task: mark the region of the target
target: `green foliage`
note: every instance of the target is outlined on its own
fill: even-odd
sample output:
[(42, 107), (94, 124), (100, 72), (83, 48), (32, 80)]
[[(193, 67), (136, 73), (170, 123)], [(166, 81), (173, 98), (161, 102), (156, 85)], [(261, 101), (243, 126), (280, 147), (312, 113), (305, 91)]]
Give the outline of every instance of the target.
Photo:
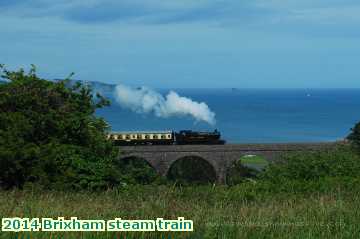
[(128, 157), (130, 158), (125, 158), (118, 161), (117, 162), (117, 167), (122, 173), (123, 171), (122, 177), (122, 181), (124, 182), (123, 186), (125, 186), (125, 184), (143, 184), (143, 185), (155, 183), (162, 183), (166, 180), (159, 176), (158, 174), (146, 161), (140, 158), (132, 157)]
[(291, 180), (297, 180), (305, 182), (313, 180), (315, 181), (327, 177), (358, 177), (360, 169), (360, 156), (353, 152), (351, 148), (347, 146), (338, 146), (332, 149), (320, 151), (308, 152), (301, 152), (283, 155), (282, 159), (278, 162), (270, 164), (267, 168), (261, 175), (261, 179), (267, 180), (281, 184), (284, 182)]
[(359, 122), (351, 129), (351, 133), (350, 133), (347, 138), (351, 143), (354, 148), (359, 152), (360, 152), (360, 122)]
[(36, 183), (46, 188), (90, 188), (94, 189), (110, 187), (118, 183), (118, 175), (113, 163), (116, 153), (111, 143), (106, 138), (107, 123), (102, 119), (94, 116), (95, 109), (109, 105), (109, 101), (99, 95), (93, 97), (92, 89), (79, 83), (69, 87), (68, 85), (69, 79), (57, 82), (47, 81), (38, 77), (34, 65), (28, 73), (21, 69), (17, 71), (8, 71), (1, 65), (3, 73), (2, 77), (9, 82), (0, 85), (0, 160), (0, 183), (3, 188), (21, 187), (26, 183)]
[(227, 175), (226, 182), (228, 185), (235, 185), (256, 177), (256, 176), (258, 173), (259, 172), (255, 169), (248, 167), (243, 164), (241, 160), (237, 160), (239, 161), (235, 161), (232, 166), (228, 169)]

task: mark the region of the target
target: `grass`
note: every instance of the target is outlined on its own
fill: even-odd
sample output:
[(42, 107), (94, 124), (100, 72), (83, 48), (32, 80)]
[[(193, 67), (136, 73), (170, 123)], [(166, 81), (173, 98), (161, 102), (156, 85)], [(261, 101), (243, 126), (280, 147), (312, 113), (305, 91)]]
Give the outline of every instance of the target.
[(261, 156), (253, 155), (248, 155), (240, 158), (241, 163), (245, 166), (251, 168), (255, 169), (259, 171), (263, 170), (269, 163), (269, 162), (262, 157)]
[(247, 155), (249, 156), (245, 156), (241, 157), (241, 162), (244, 164), (253, 164), (266, 166), (268, 164), (268, 160), (267, 162), (263, 157), (255, 155)]
[(133, 232), (122, 233), (104, 232), (99, 233), (85, 232), (47, 232), (15, 233), (1, 232), (0, 238), (88, 238), (218, 238), (358, 238), (360, 234), (360, 204), (358, 200), (360, 193), (360, 186), (343, 187), (338, 185), (330, 186), (323, 190), (312, 192), (295, 192), (289, 187), (288, 191), (274, 193), (266, 189), (266, 185), (251, 183), (244, 183), (235, 187), (217, 186), (197, 186), (189, 187), (159, 186), (134, 186), (119, 190), (112, 190), (101, 193), (79, 192), (60, 192), (29, 190), (21, 191), (17, 190), (0, 192), (0, 217), (47, 217), (56, 218), (60, 216), (68, 217), (76, 216), (80, 219), (112, 219), (119, 217), (126, 219), (155, 219), (159, 217), (166, 219), (175, 219), (181, 216), (194, 221), (194, 232), (183, 233)]

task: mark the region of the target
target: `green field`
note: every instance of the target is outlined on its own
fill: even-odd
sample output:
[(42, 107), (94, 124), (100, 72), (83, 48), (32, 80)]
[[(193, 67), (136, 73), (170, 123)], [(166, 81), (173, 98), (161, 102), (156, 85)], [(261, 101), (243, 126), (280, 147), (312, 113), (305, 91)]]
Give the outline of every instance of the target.
[(155, 219), (159, 217), (167, 219), (175, 219), (180, 216), (194, 221), (194, 232), (184, 233), (177, 232), (169, 233), (144, 232), (140, 233), (131, 232), (125, 233), (101, 232), (97, 233), (89, 232), (62, 232), (2, 233), (0, 238), (131, 238), (302, 238), (358, 238), (360, 234), (360, 204), (358, 200), (360, 194), (360, 190), (355, 183), (340, 182), (335, 180), (324, 183), (311, 185), (313, 191), (300, 192), (302, 189), (291, 191), (298, 186), (292, 183), (281, 188), (268, 190), (270, 186), (254, 183), (244, 183), (235, 187), (217, 186), (198, 186), (186, 187), (164, 186), (136, 186), (99, 193), (81, 192), (45, 192), (28, 190), (22, 191), (0, 191), (0, 209), (1, 217), (49, 217), (56, 218), (60, 216), (68, 217), (76, 216), (80, 219), (112, 219), (119, 217), (126, 219)]
[(240, 159), (243, 164), (249, 164), (265, 166), (268, 165), (268, 161), (266, 161), (263, 157), (255, 155), (247, 155), (249, 156), (244, 156)]

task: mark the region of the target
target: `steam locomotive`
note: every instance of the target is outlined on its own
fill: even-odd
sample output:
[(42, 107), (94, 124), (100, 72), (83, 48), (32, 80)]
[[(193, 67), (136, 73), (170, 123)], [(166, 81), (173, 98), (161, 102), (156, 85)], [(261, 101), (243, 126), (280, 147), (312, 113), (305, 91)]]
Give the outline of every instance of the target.
[(220, 132), (216, 130), (212, 132), (200, 132), (188, 130), (182, 130), (178, 132), (172, 131), (162, 131), (140, 132), (113, 132), (108, 134), (107, 138), (114, 141), (115, 145), (171, 145), (175, 144), (179, 145), (198, 144), (225, 144), (225, 140), (222, 140)]

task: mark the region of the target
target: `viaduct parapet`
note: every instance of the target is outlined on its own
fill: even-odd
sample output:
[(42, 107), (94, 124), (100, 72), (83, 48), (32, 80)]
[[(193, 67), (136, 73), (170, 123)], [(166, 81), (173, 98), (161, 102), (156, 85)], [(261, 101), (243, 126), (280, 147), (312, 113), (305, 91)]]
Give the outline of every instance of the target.
[(273, 161), (277, 159), (280, 154), (285, 154), (290, 152), (313, 151), (332, 148), (337, 144), (335, 143), (287, 143), (283, 144), (236, 144), (214, 145), (159, 145), (137, 146), (123, 146), (119, 147), (119, 159), (134, 157), (144, 159), (162, 176), (167, 176), (168, 173), (171, 167), (176, 161), (181, 160), (187, 157), (197, 157), (202, 159), (209, 163), (213, 167), (218, 183), (225, 183), (227, 170), (233, 163), (235, 161), (239, 160), (242, 156), (251, 155), (261, 156), (269, 161)]

